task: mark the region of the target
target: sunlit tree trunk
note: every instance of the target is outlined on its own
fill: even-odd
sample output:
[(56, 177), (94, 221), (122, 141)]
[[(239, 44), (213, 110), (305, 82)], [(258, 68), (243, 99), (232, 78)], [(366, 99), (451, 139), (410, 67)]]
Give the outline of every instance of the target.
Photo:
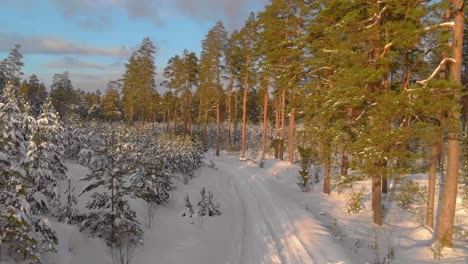
[[(437, 240), (441, 246), (452, 246), (452, 241), (457, 192), (458, 188), (458, 181), (460, 165), (460, 124), (461, 126), (459, 108), (455, 107), (449, 112), (449, 119), (450, 131), (448, 135), (447, 152), (447, 165), (443, 196), (441, 203), (441, 209), (439, 217), (437, 235)], [(450, 68), (451, 72), (450, 76), (452, 81), (461, 86), (461, 71), (463, 55), (464, 7), (465, 4), (463, 0), (451, 0), (454, 12), (453, 17), (454, 21), (454, 25), (452, 29), (453, 34), (452, 45), (452, 55), (455, 61)], [(460, 102), (460, 90), (454, 89), (454, 102)]]

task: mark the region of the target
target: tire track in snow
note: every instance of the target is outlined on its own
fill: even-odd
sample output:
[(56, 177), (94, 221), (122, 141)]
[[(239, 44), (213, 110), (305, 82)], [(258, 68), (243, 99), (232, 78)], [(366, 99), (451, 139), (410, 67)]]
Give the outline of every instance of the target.
[[(241, 199), (243, 206), (247, 204), (252, 207), (254, 206), (260, 217), (256, 217), (256, 219), (251, 219), (250, 223), (256, 221), (260, 224), (259, 229), (262, 229), (268, 233), (261, 233), (265, 240), (270, 236), (276, 250), (277, 257), (271, 255), (267, 252), (263, 252), (262, 260), (267, 263), (314, 263), (312, 256), (297, 237), (292, 223), (286, 212), (278, 206), (280, 204), (274, 202), (271, 196), (258, 181), (258, 175), (252, 171), (251, 177), (247, 177), (251, 170), (245, 171), (238, 171), (229, 168), (229, 165), (218, 159), (218, 164), (223, 164), (223, 170), (227, 172), (232, 179), (229, 181), (235, 181), (234, 185), (237, 193)], [(245, 253), (247, 250), (245, 247), (248, 243), (244, 234), (244, 244), (241, 256), (241, 263), (245, 263)], [(241, 185), (245, 185), (243, 196), (240, 192), (238, 188), (244, 187)], [(254, 199), (247, 200), (247, 196)], [(248, 222), (244, 218), (244, 223)], [(246, 228), (244, 225), (244, 233)]]

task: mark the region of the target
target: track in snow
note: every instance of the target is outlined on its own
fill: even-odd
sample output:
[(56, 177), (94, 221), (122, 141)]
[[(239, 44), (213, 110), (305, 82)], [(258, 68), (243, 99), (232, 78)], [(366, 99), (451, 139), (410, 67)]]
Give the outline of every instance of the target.
[(234, 225), (240, 229), (234, 231), (233, 243), (238, 244), (236, 258), (228, 263), (279, 263), (283, 264), (310, 263), (345, 263), (348, 259), (344, 252), (344, 248), (339, 245), (334, 237), (302, 206), (292, 199), (288, 198), (287, 193), (282, 193), (273, 176), (267, 174), (267, 170), (251, 165), (243, 164), (231, 157), (212, 157), (218, 168), (218, 177), (223, 177), (232, 191), (233, 199), (238, 201), (238, 207), (235, 212), (241, 219), (241, 225)]

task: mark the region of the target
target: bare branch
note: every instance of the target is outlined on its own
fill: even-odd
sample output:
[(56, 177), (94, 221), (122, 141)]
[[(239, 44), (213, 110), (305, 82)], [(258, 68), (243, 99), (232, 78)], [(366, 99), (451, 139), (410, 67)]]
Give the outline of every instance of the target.
[(450, 22), (445, 22), (438, 24), (427, 27), (423, 30), (428, 31), (429, 31), (434, 29), (444, 27), (453, 28), (455, 24), (454, 21), (448, 21)]
[(438, 66), (431, 75), (427, 79), (415, 82), (419, 85), (425, 87), (430, 80), (434, 79), (436, 75), (440, 72), (443, 66), (447, 63), (456, 63), (456, 60), (452, 58), (446, 58), (442, 60)]
[(380, 57), (383, 58), (393, 45), (393, 42), (389, 42), (391, 43), (386, 44), (384, 48), (382, 53), (381, 53)]
[(382, 15), (383, 13), (387, 8), (387, 6), (384, 6), (380, 12), (378, 13), (380, 14), (373, 14), (375, 15), (371, 18), (376, 18), (375, 20), (372, 24), (365, 27), (367, 29), (372, 27), (378, 24), (381, 20)]

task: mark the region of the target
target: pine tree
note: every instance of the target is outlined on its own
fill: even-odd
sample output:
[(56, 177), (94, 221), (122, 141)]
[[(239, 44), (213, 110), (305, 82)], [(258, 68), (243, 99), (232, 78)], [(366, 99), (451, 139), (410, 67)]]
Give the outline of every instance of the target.
[(112, 121), (119, 120), (122, 116), (122, 114), (120, 108), (120, 98), (119, 91), (121, 87), (120, 83), (116, 81), (110, 81), (101, 101), (101, 106), (105, 119)]
[[(9, 81), (15, 88), (15, 94), (20, 86), (20, 79), (22, 75), (21, 69), (24, 65), (22, 61), (23, 56), (20, 51), (21, 45), (19, 44), (15, 44), (14, 48), (9, 52), (8, 57), (0, 62), (0, 89), (4, 89)], [(0, 90), (0, 93), (3, 94), (3, 90)]]
[(77, 106), (78, 96), (73, 87), (68, 72), (65, 72), (61, 74), (54, 74), (52, 82), (50, 89), (50, 97), (52, 101), (52, 105), (56, 110), (61, 118), (68, 118), (73, 115), (73, 111)]
[(132, 168), (131, 161), (132, 161), (129, 146), (118, 139), (113, 130), (110, 134), (104, 134), (104, 145), (98, 146), (96, 155), (92, 158), (90, 166), (91, 173), (81, 180), (89, 183), (83, 190), (80, 195), (84, 193), (94, 191), (89, 202), (85, 205), (90, 211), (86, 216), (80, 227), (81, 231), (87, 230), (93, 235), (97, 235), (105, 239), (109, 246), (113, 249), (119, 249), (123, 250), (127, 247), (132, 247), (140, 243), (142, 235), (142, 231), (136, 218), (136, 214), (128, 202), (131, 194), (131, 189), (126, 187), (126, 178), (129, 177)]
[[(40, 262), (40, 254), (49, 251), (54, 251), (57, 243), (57, 239), (54, 232), (48, 227), (47, 219), (43, 217), (39, 218), (32, 214), (31, 207), (28, 200), (32, 193), (28, 179), (24, 174), (23, 168), (28, 169), (27, 162), (24, 158), (25, 154), (24, 150), (25, 142), (28, 136), (28, 132), (33, 124), (32, 119), (28, 114), (22, 114), (18, 108), (13, 85), (9, 84), (4, 90), (5, 103), (0, 103), (0, 124), (3, 130), (0, 136), (0, 239), (5, 246), (15, 253), (9, 255), (15, 260), (28, 260), (32, 262)], [(24, 107), (28, 110), (27, 103)]]
[(42, 112), (36, 121), (32, 131), (31, 137), (28, 143), (27, 161), (28, 167), (28, 178), (33, 187), (34, 192), (31, 197), (32, 199), (38, 195), (44, 195), (50, 199), (57, 198), (54, 187), (57, 186), (59, 181), (65, 179), (67, 169), (63, 162), (65, 158), (64, 153), (63, 141), (62, 136), (63, 128), (60, 123), (58, 116), (53, 107), (51, 99), (47, 99), (42, 109)]
[(126, 67), (126, 71), (123, 77), (122, 100), (122, 104), (126, 117), (129, 122), (133, 122), (139, 120), (143, 122), (153, 116), (152, 109), (152, 95), (157, 93), (155, 81), (156, 68), (154, 55), (157, 49), (149, 38), (144, 38), (139, 49), (132, 54)]
[(212, 29), (207, 34), (205, 38), (202, 42), (202, 51), (199, 64), (199, 83), (200, 111), (200, 117), (203, 117), (205, 122), (205, 131), (208, 122), (209, 112), (215, 109), (216, 113), (216, 155), (219, 155), (220, 147), (220, 136), (222, 97), (224, 93), (221, 80), (222, 80), (223, 66), (224, 68), (223, 59), (224, 51), (227, 45), (227, 34), (222, 22), (218, 21)]

